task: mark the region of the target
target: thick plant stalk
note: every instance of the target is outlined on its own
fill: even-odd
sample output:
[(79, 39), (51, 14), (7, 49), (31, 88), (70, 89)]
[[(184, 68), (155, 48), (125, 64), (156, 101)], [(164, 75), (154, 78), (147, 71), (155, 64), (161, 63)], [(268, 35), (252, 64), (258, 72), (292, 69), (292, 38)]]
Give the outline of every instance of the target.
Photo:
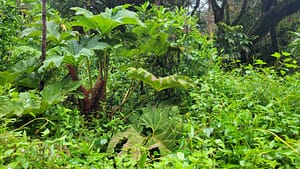
[(91, 70), (90, 64), (90, 60), (87, 58), (86, 57), (87, 70), (89, 82), (90, 88), (94, 87), (93, 86), (91, 73), (90, 68)]
[[(91, 106), (91, 102), (89, 98), (90, 94), (90, 92), (83, 86), (81, 84), (78, 90), (84, 95), (84, 97), (83, 99), (79, 99), (78, 102), (81, 113), (81, 114), (88, 115), (89, 111), (90, 113)], [(75, 68), (70, 64), (67, 66), (69, 71), (70, 76), (73, 81), (79, 81), (78, 74)]]
[(101, 101), (106, 101), (106, 84), (108, 77), (108, 73), (109, 57), (107, 53), (105, 50), (103, 60), (100, 60), (98, 73), (97, 80), (94, 86), (91, 90), (91, 110), (95, 111), (100, 110), (101, 110), (101, 106), (100, 108), (99, 103)]
[[(97, 80), (94, 86), (94, 87), (89, 90), (87, 90), (82, 84), (78, 89), (84, 96), (84, 98), (78, 100), (78, 104), (82, 115), (85, 115), (87, 118), (89, 114), (89, 113), (93, 111), (97, 111), (100, 110), (99, 101), (105, 101), (105, 97), (106, 95), (105, 91), (106, 83), (107, 79), (105, 77), (104, 79), (100, 78), (102, 73), (101, 70), (103, 69), (99, 69), (99, 72)], [(70, 76), (73, 81), (79, 81), (79, 79), (77, 71), (74, 67), (74, 66), (70, 64), (67, 66), (69, 71)]]
[(41, 62), (45, 62), (44, 61), (46, 58), (46, 46), (47, 48), (46, 39), (47, 27), (47, 23), (46, 23), (47, 21), (46, 16), (47, 18), (46, 11), (46, 0), (43, 0), (42, 5), (42, 22), (43, 26), (42, 33), (42, 47)]
[[(47, 41), (46, 37), (47, 33), (47, 20), (46, 16), (47, 18), (46, 11), (46, 0), (43, 0), (42, 3), (42, 48), (40, 60), (41, 60), (41, 64), (43, 64), (43, 63), (46, 58), (46, 49), (47, 45), (46, 41)], [(42, 90), (44, 88), (45, 82), (42, 78), (39, 85), (39, 89)]]
[(106, 93), (105, 94), (106, 83), (106, 79), (100, 79), (102, 80), (97, 80), (97, 82), (95, 84), (94, 88), (92, 88), (91, 93), (92, 94), (91, 101), (91, 111), (94, 111), (101, 110), (99, 105), (99, 101), (105, 101)]

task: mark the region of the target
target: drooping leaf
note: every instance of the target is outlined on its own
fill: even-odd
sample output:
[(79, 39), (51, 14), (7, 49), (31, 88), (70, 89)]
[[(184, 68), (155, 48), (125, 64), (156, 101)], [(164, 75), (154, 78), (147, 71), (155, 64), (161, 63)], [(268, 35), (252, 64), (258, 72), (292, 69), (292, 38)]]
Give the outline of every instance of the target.
[(154, 88), (155, 90), (159, 91), (170, 88), (182, 88), (187, 89), (193, 87), (194, 85), (190, 79), (188, 77), (179, 75), (172, 75), (164, 77), (158, 78), (149, 72), (141, 68), (138, 68), (138, 69), (130, 67), (130, 68), (126, 69), (128, 70), (128, 75), (133, 78), (140, 80)]
[[(136, 13), (132, 11), (128, 10), (124, 8), (126, 6), (116, 7), (110, 11), (108, 8), (103, 15), (108, 16), (110, 17), (107, 18), (110, 18), (119, 22), (123, 24), (127, 24), (138, 25), (144, 26), (144, 25), (139, 19)], [(109, 14), (108, 15), (104, 15), (107, 14)], [(110, 16), (109, 15), (110, 14)]]
[(22, 104), (22, 107), (24, 111), (23, 113), (30, 114), (28, 113), (33, 113), (39, 110), (40, 110), (41, 106), (41, 102), (42, 102), (40, 97), (38, 97), (37, 93), (34, 91), (30, 91), (28, 92), (24, 92), (19, 94), (19, 98), (18, 102)]
[(24, 84), (28, 84), (30, 88), (34, 88), (35, 84), (30, 82), (34, 82), (35, 78), (33, 78), (34, 71), (38, 68), (40, 64), (39, 57), (40, 52), (35, 49), (28, 46), (21, 46), (15, 48), (12, 53), (12, 58), (19, 61), (12, 66), (11, 65), (10, 69), (4, 72), (0, 72), (0, 84), (11, 83), (17, 84), (17, 86), (22, 84), (25, 88)]

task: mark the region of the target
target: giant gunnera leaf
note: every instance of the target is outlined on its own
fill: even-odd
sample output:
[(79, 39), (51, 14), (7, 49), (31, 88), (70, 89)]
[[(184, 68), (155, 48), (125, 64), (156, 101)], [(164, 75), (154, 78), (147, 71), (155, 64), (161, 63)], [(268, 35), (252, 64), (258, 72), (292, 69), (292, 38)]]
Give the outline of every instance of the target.
[(130, 153), (131, 157), (136, 160), (137, 160), (140, 158), (141, 154), (141, 149), (140, 149), (143, 144), (145, 140), (146, 139), (142, 136), (140, 134), (137, 130), (132, 127), (131, 127), (126, 130), (126, 131), (115, 134), (110, 141), (107, 148), (107, 153), (113, 154), (112, 153), (116, 152), (116, 150), (121, 143), (124, 142), (121, 146), (121, 151), (120, 149), (119, 155), (121, 155), (124, 153)]
[(174, 88), (180, 88), (187, 89), (193, 87), (194, 85), (190, 79), (191, 78), (185, 77), (187, 76), (177, 75), (177, 74), (164, 77), (157, 77), (155, 76), (151, 73), (142, 68), (138, 68), (138, 69), (131, 67), (129, 68), (128, 69), (128, 73), (130, 77), (140, 80), (154, 88), (156, 91), (160, 91), (165, 89)]

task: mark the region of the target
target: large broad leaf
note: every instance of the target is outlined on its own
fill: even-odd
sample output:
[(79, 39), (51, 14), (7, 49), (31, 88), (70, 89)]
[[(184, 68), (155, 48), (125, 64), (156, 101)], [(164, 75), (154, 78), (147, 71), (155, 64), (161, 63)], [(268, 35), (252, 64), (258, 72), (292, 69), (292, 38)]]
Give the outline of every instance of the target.
[(27, 28), (22, 31), (20, 36), (23, 38), (24, 37), (29, 37), (27, 36), (36, 37), (41, 35), (41, 31), (42, 29), (38, 27), (29, 27)]
[(18, 73), (13, 73), (5, 71), (6, 72), (0, 72), (0, 85), (3, 86), (7, 83), (11, 83), (15, 81), (17, 78)]
[(33, 57), (39, 57), (41, 55), (41, 51), (38, 49), (28, 46), (17, 46), (19, 47), (15, 47), (12, 52), (12, 58), (15, 58), (23, 54), (25, 54), (29, 55)]
[(15, 81), (15, 83), (16, 85), (29, 88), (34, 89), (38, 88), (40, 79), (40, 75), (39, 77), (36, 73), (33, 73), (29, 74), (25, 74)]
[(76, 20), (71, 23), (74, 26), (79, 26), (83, 27), (85, 32), (86, 32), (92, 29), (96, 29), (97, 27), (97, 25), (93, 19), (82, 16), (74, 16), (73, 19)]
[[(74, 31), (68, 32), (70, 31), (61, 31), (62, 27), (60, 24), (52, 21), (48, 21), (50, 22), (47, 22), (47, 42), (49, 42), (49, 45), (54, 45), (61, 44), (66, 40), (68, 40), (74, 37), (75, 36), (75, 32)], [(38, 22), (36, 22), (29, 27), (25, 29), (21, 32), (21, 37), (40, 37), (42, 32), (42, 27), (40, 23)]]
[(87, 10), (83, 8), (77, 7), (73, 7), (70, 9), (76, 11), (75, 14), (76, 15), (82, 15), (87, 18), (89, 18), (93, 16), (94, 16), (92, 12)]
[(16, 102), (7, 97), (3, 96), (0, 96), (0, 118), (8, 116), (16, 115), (20, 116), (22, 114), (23, 110), (21, 106)]
[(78, 82), (73, 82), (73, 81), (69, 79), (64, 79), (66, 80), (61, 81), (51, 84), (47, 85), (41, 93), (43, 99), (50, 105), (58, 103), (64, 100), (67, 94), (72, 91), (76, 90), (80, 85), (80, 83)]
[(97, 29), (99, 29), (102, 34), (106, 34), (113, 30), (115, 28), (123, 24), (122, 22), (117, 21), (110, 18), (105, 18), (105, 17), (101, 15), (96, 15), (98, 16), (94, 16), (92, 19), (97, 25)]
[(76, 11), (77, 16), (73, 17), (74, 21), (72, 24), (74, 26), (82, 26), (84, 29), (84, 31), (95, 30), (99, 32), (99, 33), (106, 34), (110, 32), (115, 28), (121, 25), (129, 24), (138, 25), (144, 25), (138, 18), (136, 13), (119, 6), (113, 9), (107, 9), (102, 13), (97, 15), (93, 15), (90, 11), (77, 7), (71, 9)]
[(48, 22), (47, 25), (47, 39), (52, 38), (52, 37), (56, 39), (58, 39), (60, 36), (59, 29), (60, 29), (59, 25), (53, 22)]
[(8, 83), (6, 82), (12, 83), (17, 85), (15, 86), (22, 86), (31, 88), (35, 88), (37, 83), (36, 77), (34, 75), (35, 70), (40, 66), (40, 61), (39, 59), (40, 55), (40, 51), (37, 51), (37, 49), (29, 47), (30, 46), (19, 46), (21, 47), (17, 47), (13, 50), (12, 57), (16, 60), (20, 60), (14, 65), (6, 72), (4, 72), (0, 73), (0, 78), (2, 79), (1, 75), (2, 76), (7, 76), (5, 77), (4, 77), (1, 83)]
[(97, 36), (92, 36), (94, 37), (88, 37), (82, 38), (80, 42), (85, 48), (95, 50), (104, 50), (108, 48), (111, 48), (111, 46), (107, 43), (99, 41), (101, 40), (101, 37)]
[(173, 108), (165, 109), (157, 109), (149, 107), (143, 109), (143, 114), (140, 118), (142, 126), (143, 124), (146, 128), (150, 128), (152, 132), (151, 136), (147, 142), (147, 146), (153, 148), (158, 147), (161, 153), (166, 154), (170, 152), (175, 151), (178, 146), (177, 147), (178, 140), (181, 136), (178, 131), (178, 124), (174, 121), (169, 120), (169, 116), (171, 116), (177, 113), (178, 113), (178, 108), (177, 110)]
[(127, 69), (130, 77), (137, 79), (144, 82), (144, 83), (148, 84), (156, 90), (159, 91), (170, 88), (182, 88), (187, 89), (193, 87), (194, 85), (190, 79), (188, 77), (179, 75), (172, 75), (164, 77), (158, 78), (149, 72), (141, 68), (139, 68), (137, 69), (132, 67)]
[(63, 48), (64, 55), (64, 59), (63, 59), (66, 63), (75, 65), (76, 64), (80, 62), (84, 57), (88, 57), (89, 58), (93, 56), (94, 55), (94, 51), (91, 49), (86, 48), (82, 45), (80, 45), (77, 41), (73, 40), (71, 40), (67, 42), (67, 46)]
[(43, 71), (53, 67), (58, 68), (60, 67), (63, 62), (64, 58), (63, 56), (55, 55), (54, 56), (50, 56), (52, 57), (46, 59), (43, 63), (43, 64), (39, 69), (38, 71), (40, 72), (44, 72)]
[(51, 68), (58, 68), (62, 65), (64, 58), (62, 48), (59, 46), (52, 48), (48, 50), (47, 49), (47, 53), (46, 60), (43, 61), (43, 65), (38, 69), (38, 72), (43, 72), (47, 70), (51, 70)]
[(19, 94), (15, 93), (14, 96), (7, 96), (9, 95), (0, 96), (0, 118), (4, 117), (17, 116), (21, 116), (27, 114), (31, 114), (33, 115), (38, 114), (44, 111), (42, 106), (41, 105), (42, 102), (40, 96), (39, 98), (35, 90), (31, 91), (18, 93)]
[(131, 157), (136, 160), (138, 160), (139, 159), (141, 155), (141, 151), (140, 149), (144, 142), (145, 138), (137, 131), (132, 127), (131, 127), (126, 130), (126, 131), (115, 134), (110, 141), (107, 148), (107, 153), (111, 153), (110, 154), (114, 153), (117, 146), (119, 144), (123, 141), (126, 140), (124, 144), (123, 143), (122, 148), (119, 154), (120, 155), (122, 155), (124, 153), (130, 153)]
[(31, 58), (27, 58), (23, 60), (21, 60), (14, 65), (11, 69), (12, 72), (19, 73), (30, 73), (34, 71), (39, 65), (40, 64), (39, 59), (38, 57), (29, 57)]
[(34, 91), (24, 92), (19, 94), (19, 101), (18, 99), (19, 104), (21, 104), (24, 111), (23, 110), (23, 115), (24, 113), (27, 114), (32, 113), (36, 114), (37, 113), (41, 113), (41, 105), (42, 101), (40, 97), (37, 95), (36, 91), (32, 90)]

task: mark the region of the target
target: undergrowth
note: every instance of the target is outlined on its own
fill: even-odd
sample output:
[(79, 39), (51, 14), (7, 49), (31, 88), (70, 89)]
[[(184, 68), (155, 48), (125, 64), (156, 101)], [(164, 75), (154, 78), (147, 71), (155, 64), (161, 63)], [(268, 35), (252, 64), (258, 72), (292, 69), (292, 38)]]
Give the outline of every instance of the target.
[(210, 71), (206, 76), (195, 79), (196, 87), (189, 92), (191, 98), (183, 103), (181, 107), (162, 104), (158, 106), (149, 106), (127, 114), (126, 110), (108, 123), (102, 123), (98, 118), (88, 123), (77, 112), (60, 106), (56, 106), (48, 110), (49, 116), (42, 118), (13, 130), (10, 124), (19, 119), (7, 118), (2, 119), (0, 155), (1, 168), (300, 168), (300, 140), (299, 136), (300, 126), (300, 105), (299, 74), (282, 77), (276, 75), (272, 70), (264, 69), (259, 71), (251, 69), (247, 70), (237, 69), (231, 72), (224, 72), (217, 70)]

